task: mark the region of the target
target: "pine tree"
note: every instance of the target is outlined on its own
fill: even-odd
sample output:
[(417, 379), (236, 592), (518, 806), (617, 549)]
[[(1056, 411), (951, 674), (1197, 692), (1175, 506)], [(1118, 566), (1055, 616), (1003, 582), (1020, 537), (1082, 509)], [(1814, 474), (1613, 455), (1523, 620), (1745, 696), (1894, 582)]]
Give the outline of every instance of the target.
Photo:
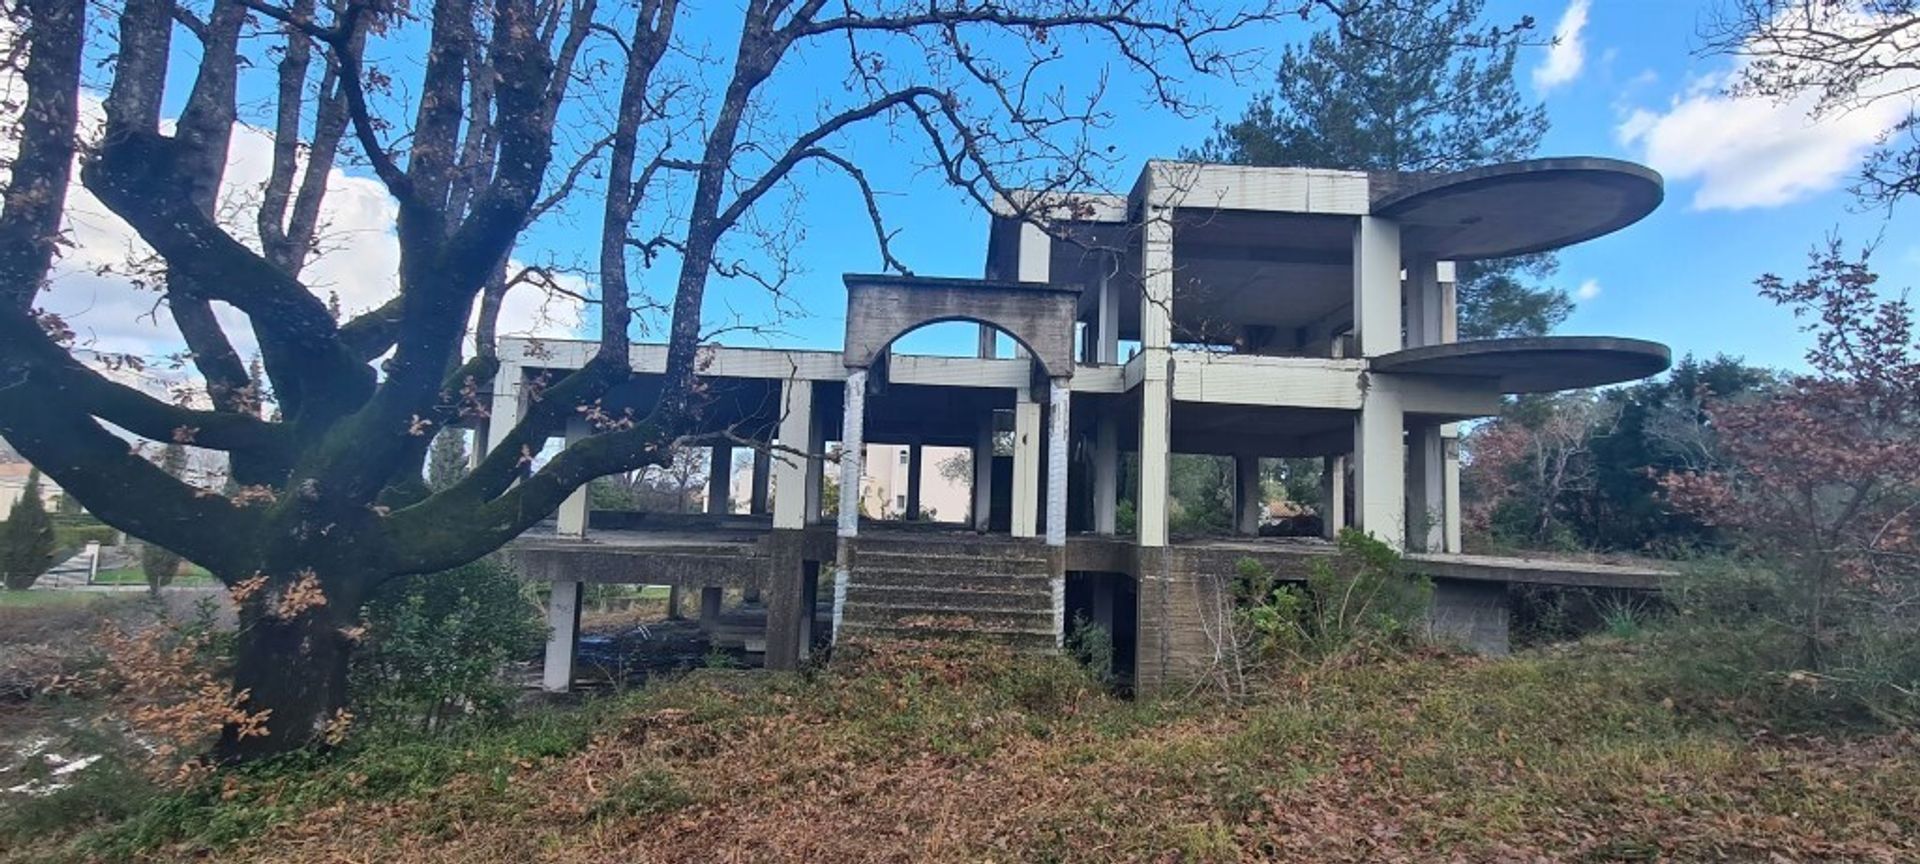
[[(1193, 156), (1208, 161), (1267, 166), (1297, 166), (1369, 171), (1445, 172), (1528, 157), (1535, 152), (1549, 124), (1543, 107), (1522, 99), (1514, 75), (1519, 30), (1490, 28), (1483, 23), (1484, 0), (1374, 0), (1354, 4), (1338, 29), (1316, 32), (1304, 46), (1289, 46), (1283, 54), (1274, 90), (1257, 95), (1239, 120), (1222, 126)], [(1564, 321), (1573, 308), (1564, 290), (1538, 284), (1557, 269), (1553, 256), (1546, 254), (1461, 264), (1458, 275), (1461, 338), (1542, 334)]]
[[(160, 589), (171, 583), (178, 574), (183, 560), (181, 556), (157, 544), (149, 542), (143, 545), (140, 559), (142, 571), (151, 593), (157, 594)], [(170, 475), (177, 477), (183, 476), (187, 461), (187, 454), (183, 443), (173, 442), (166, 445), (162, 453), (160, 467)]]
[(52, 522), (42, 500), (39, 472), (35, 469), (30, 471), (27, 483), (20, 497), (11, 508), (5, 525), (0, 528), (0, 582), (9, 590), (27, 590), (54, 564), (55, 540)]
[(467, 475), (469, 468), (469, 460), (464, 430), (454, 427), (441, 429), (432, 443), (427, 468), (427, 484), (432, 491), (439, 491), (449, 488)]

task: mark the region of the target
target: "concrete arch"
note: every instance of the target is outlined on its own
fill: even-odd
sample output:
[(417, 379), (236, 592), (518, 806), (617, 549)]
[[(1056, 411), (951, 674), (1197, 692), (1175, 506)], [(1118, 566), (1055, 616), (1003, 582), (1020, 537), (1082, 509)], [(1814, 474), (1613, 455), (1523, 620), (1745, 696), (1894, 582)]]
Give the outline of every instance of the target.
[(959, 321), (987, 324), (1007, 333), (1027, 350), (1049, 378), (1065, 378), (1073, 375), (1073, 335), (1079, 288), (1041, 283), (996, 282), (984, 280), (848, 274), (843, 279), (848, 290), (844, 363), (849, 368), (868, 369), (892, 342), (911, 331), (930, 324)]

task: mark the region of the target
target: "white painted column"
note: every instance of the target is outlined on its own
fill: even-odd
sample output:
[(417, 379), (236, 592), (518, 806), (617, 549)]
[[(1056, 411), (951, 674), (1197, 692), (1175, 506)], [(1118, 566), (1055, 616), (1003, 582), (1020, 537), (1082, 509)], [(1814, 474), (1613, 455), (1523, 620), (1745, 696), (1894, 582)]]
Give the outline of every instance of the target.
[(552, 583), (547, 616), (550, 632), (546, 648), (542, 673), (542, 687), (546, 692), (561, 693), (569, 691), (572, 683), (578, 633), (582, 583), (575, 581), (557, 581)]
[[(811, 418), (807, 431), (806, 453), (810, 454), (805, 464), (803, 480), (805, 489), (802, 517), (804, 525), (819, 524), (823, 518), (824, 481), (827, 469), (825, 454), (829, 418), (825, 411), (813, 410), (813, 393), (811, 385), (806, 385), (807, 392), (805, 398)], [(795, 405), (800, 404), (796, 395)]]
[[(773, 527), (781, 529), (800, 529), (810, 521), (809, 503), (817, 503), (818, 484), (811, 467), (815, 457), (783, 450), (773, 457), (774, 488)], [(790, 380), (783, 385), (781, 418), (778, 432), (779, 442), (783, 447), (809, 454), (819, 454), (819, 448), (814, 441), (813, 390), (811, 382)]]
[(1041, 491), (1039, 457), (1042, 444), (1041, 409), (1030, 390), (1024, 387), (1019, 389), (1014, 406), (1014, 432), (1011, 515), (1011, 536), (1029, 538), (1038, 536), (1038, 521)]
[[(1405, 548), (1406, 535), (1404, 416), (1402, 401), (1390, 375), (1368, 375), (1363, 405), (1355, 424), (1355, 526), (1397, 549)], [(1359, 356), (1369, 358), (1397, 351), (1402, 347), (1402, 293), (1399, 225), (1387, 219), (1360, 216), (1355, 228), (1353, 254), (1354, 339)]]
[(1117, 421), (1104, 412), (1096, 421), (1092, 478), (1093, 500), (1093, 527), (1096, 534), (1111, 536), (1116, 530), (1119, 461)]
[(1355, 426), (1355, 526), (1396, 549), (1404, 549), (1406, 536), (1404, 417), (1401, 398), (1389, 376), (1373, 376)]
[(1346, 525), (1346, 479), (1347, 461), (1345, 456), (1323, 457), (1321, 486), (1323, 505), (1322, 521), (1323, 525), (1323, 537), (1334, 540)]
[[(583, 484), (568, 495), (561, 505), (556, 515), (556, 532), (558, 536), (577, 539), (586, 537), (590, 505), (589, 484)], [(572, 418), (566, 423), (565, 443), (570, 446), (588, 436), (591, 430), (584, 419)]]
[(495, 374), (492, 397), (486, 426), (487, 432), (486, 441), (476, 440), (476, 451), (489, 453), (501, 445), (512, 428), (518, 424), (522, 411), (521, 396), (523, 372), (522, 367), (503, 362)]
[(729, 504), (732, 463), (732, 447), (724, 444), (715, 444), (710, 449), (710, 459), (705, 512), (710, 515), (723, 515), (731, 512)]
[(1261, 488), (1259, 470), (1259, 456), (1250, 454), (1239, 454), (1234, 457), (1236, 478), (1235, 489), (1235, 532), (1244, 536), (1258, 536), (1260, 522)]
[(995, 414), (990, 410), (981, 418), (977, 428), (973, 451), (972, 520), (976, 532), (987, 532), (990, 526), (994, 448), (994, 431)]
[(1139, 546), (1164, 547), (1168, 540), (1168, 513), (1171, 410), (1171, 314), (1174, 280), (1172, 208), (1149, 206), (1143, 216), (1141, 251), (1142, 297), (1140, 315), (1141, 355), (1143, 366), (1141, 421), (1138, 456), (1140, 480), (1137, 510)]
[(1362, 216), (1356, 224), (1353, 246), (1353, 295), (1354, 335), (1358, 357), (1373, 357), (1399, 350), (1402, 346), (1400, 233), (1398, 224), (1378, 217)]
[(860, 493), (864, 447), (864, 407), (868, 370), (862, 368), (850, 370), (846, 379), (840, 457), (840, 480), (836, 562), (832, 611), (833, 638), (837, 641), (841, 633), (853, 554), (852, 545), (858, 534)]
[(1406, 314), (1405, 329), (1405, 346), (1409, 348), (1439, 344), (1443, 339), (1443, 303), (1438, 262), (1428, 258), (1417, 258), (1408, 261), (1403, 289)]
[(1049, 428), (1046, 495), (1046, 543), (1051, 546), (1065, 545), (1067, 514), (1068, 449), (1071, 415), (1069, 379), (1056, 377), (1050, 380)]

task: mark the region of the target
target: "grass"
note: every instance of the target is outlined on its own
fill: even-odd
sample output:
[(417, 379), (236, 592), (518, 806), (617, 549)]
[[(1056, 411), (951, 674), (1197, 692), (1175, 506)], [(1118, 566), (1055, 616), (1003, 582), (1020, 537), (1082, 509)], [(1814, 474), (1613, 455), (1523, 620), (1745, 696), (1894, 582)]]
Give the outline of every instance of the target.
[[(127, 567), (103, 570), (95, 575), (94, 583), (104, 585), (147, 585), (145, 573), (138, 567)], [(184, 564), (180, 574), (169, 585), (181, 587), (199, 587), (213, 585), (216, 581), (208, 571), (196, 565)]]
[(60, 829), (41, 824), (29, 835), (0, 818), (0, 860), (423, 861), (1091, 861), (1762, 860), (1909, 861), (1920, 854), (1920, 767), (1910, 735), (1880, 732), (1808, 737), (1777, 734), (1667, 698), (1641, 640), (1600, 639), (1577, 648), (1493, 661), (1434, 654), (1338, 666), (1278, 681), (1268, 693), (1233, 703), (1191, 694), (1131, 702), (1108, 698), (1072, 663), (975, 646), (843, 646), (831, 666), (804, 677), (713, 669), (637, 693), (534, 711), (506, 724), (438, 739), (368, 733), (339, 753), (233, 771), (195, 791), (160, 793)]
[(107, 595), (95, 592), (40, 590), (17, 591), (0, 590), (0, 608), (38, 609), (61, 608), (83, 608)]

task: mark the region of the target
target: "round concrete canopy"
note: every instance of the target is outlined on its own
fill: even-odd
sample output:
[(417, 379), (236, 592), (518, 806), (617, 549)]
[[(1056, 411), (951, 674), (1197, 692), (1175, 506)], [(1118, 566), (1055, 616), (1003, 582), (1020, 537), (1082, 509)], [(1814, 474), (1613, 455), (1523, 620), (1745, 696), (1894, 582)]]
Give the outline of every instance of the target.
[(1506, 257), (1560, 248), (1610, 233), (1648, 216), (1663, 200), (1663, 180), (1657, 172), (1633, 162), (1595, 157), (1537, 159), (1486, 166), (1425, 178), (1373, 202), (1371, 214), (1392, 219), (1401, 225), (1403, 252), (1444, 260), (1470, 260)]
[(1668, 347), (1651, 341), (1614, 337), (1549, 336), (1480, 340), (1412, 348), (1372, 358), (1369, 364), (1373, 372), (1467, 377), (1497, 380), (1501, 393), (1540, 393), (1592, 387), (1637, 380), (1665, 371), (1672, 361)]

